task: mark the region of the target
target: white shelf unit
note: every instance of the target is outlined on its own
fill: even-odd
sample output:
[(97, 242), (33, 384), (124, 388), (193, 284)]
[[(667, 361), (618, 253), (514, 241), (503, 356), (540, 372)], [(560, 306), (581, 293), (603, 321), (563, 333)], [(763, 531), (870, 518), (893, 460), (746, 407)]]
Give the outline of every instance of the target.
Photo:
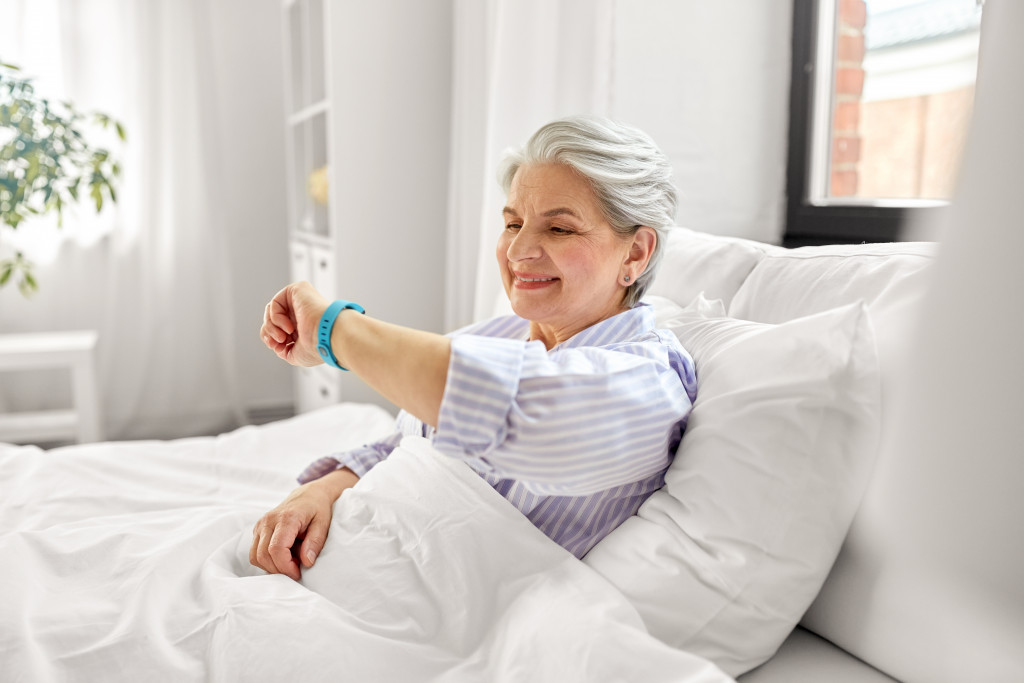
[[(330, 0), (283, 0), (283, 15), (285, 30), (285, 72), (287, 81), (286, 132), (290, 274), (292, 280), (308, 280), (327, 297), (335, 298), (337, 287), (334, 265), (334, 233), (329, 201), (315, 196), (310, 187), (314, 173), (330, 177), (329, 163), (331, 102), (329, 97), (328, 14), (331, 10)], [(303, 412), (340, 401), (340, 379), (336, 370), (322, 366), (317, 368), (297, 368), (295, 374), (296, 410)]]
[[(394, 323), (442, 333), (443, 318), (451, 79), (452, 0), (282, 0), (286, 89), (286, 131), (289, 255), (292, 280), (309, 280), (326, 298), (343, 298), (364, 304), (369, 314)], [(340, 401), (371, 402), (394, 409), (353, 374), (321, 367), (295, 370), (296, 409), (302, 412)], [(308, 189), (310, 173), (327, 167), (327, 204), (315, 202)]]

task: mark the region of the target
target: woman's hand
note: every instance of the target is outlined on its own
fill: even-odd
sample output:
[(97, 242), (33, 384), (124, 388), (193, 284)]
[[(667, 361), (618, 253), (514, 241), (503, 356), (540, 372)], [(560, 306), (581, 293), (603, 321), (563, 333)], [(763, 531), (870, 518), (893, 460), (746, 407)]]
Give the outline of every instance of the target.
[(249, 556), (251, 564), (273, 574), (278, 573), (284, 574), (295, 580), (299, 580), (301, 575), (300, 560), (302, 567), (311, 568), (325, 543), (333, 514), (333, 506), (344, 490), (351, 488), (360, 478), (348, 468), (342, 468), (297, 488), (279, 505), (262, 517), (253, 529), (253, 540)]
[(320, 318), (330, 303), (308, 282), (297, 282), (289, 285), (277, 293), (265, 308), (262, 326), (260, 332), (261, 339), (277, 356), (294, 365), (305, 366), (313, 366), (323, 362), (317, 351), (317, 328)]

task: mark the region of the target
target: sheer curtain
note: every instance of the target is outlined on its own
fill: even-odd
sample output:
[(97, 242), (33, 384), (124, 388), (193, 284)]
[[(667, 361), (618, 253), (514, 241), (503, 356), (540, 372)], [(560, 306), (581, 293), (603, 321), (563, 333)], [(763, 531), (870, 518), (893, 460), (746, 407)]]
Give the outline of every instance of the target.
[(454, 328), (488, 316), (503, 295), (494, 257), (504, 196), (496, 181), (496, 166), (504, 149), (522, 144), (541, 125), (560, 116), (583, 113), (610, 115), (612, 102), (614, 1), (606, 0), (454, 0), (453, 113), (449, 211), (449, 276), (446, 300), (446, 326)]
[[(128, 143), (115, 147), (125, 169), (118, 204), (96, 218), (82, 214), (65, 218), (65, 236), (87, 236), (76, 244), (51, 238), (31, 252), (39, 263), (40, 293), (26, 302), (12, 286), (0, 290), (0, 333), (88, 328), (100, 331), (98, 363), (107, 438), (169, 437), (212, 432), (233, 426), (243, 420), (233, 348), (231, 280), (224, 223), (217, 200), (222, 180), (213, 76), (210, 67), (209, 4), (201, 0), (0, 0), (0, 59), (20, 64), (27, 75), (40, 74), (40, 86), (61, 91), (83, 108), (103, 110), (126, 124)], [(16, 377), (0, 387), (0, 399), (8, 411), (46, 408), (61, 398), (58, 378)], [(9, 232), (0, 236), (0, 249), (13, 249)], [(23, 224), (17, 231), (26, 235), (37, 226)]]

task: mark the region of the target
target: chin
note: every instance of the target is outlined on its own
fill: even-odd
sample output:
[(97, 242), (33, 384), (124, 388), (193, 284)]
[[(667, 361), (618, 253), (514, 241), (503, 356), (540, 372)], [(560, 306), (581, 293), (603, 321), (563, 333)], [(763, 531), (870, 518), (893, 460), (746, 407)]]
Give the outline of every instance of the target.
[(531, 305), (527, 302), (519, 301), (510, 298), (510, 305), (513, 312), (518, 316), (527, 320), (533, 321), (536, 320), (540, 312), (539, 308), (535, 305)]

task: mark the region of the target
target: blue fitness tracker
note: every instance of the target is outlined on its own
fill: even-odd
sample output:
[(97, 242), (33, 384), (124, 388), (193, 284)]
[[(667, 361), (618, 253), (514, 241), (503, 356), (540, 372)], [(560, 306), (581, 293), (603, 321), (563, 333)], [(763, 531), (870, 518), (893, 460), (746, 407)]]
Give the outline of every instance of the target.
[(330, 338), (332, 329), (338, 315), (345, 309), (353, 309), (364, 315), (366, 310), (358, 304), (343, 300), (337, 300), (330, 304), (321, 317), (318, 327), (318, 340), (317, 351), (325, 363), (343, 371), (348, 370), (339, 364), (331, 348)]

